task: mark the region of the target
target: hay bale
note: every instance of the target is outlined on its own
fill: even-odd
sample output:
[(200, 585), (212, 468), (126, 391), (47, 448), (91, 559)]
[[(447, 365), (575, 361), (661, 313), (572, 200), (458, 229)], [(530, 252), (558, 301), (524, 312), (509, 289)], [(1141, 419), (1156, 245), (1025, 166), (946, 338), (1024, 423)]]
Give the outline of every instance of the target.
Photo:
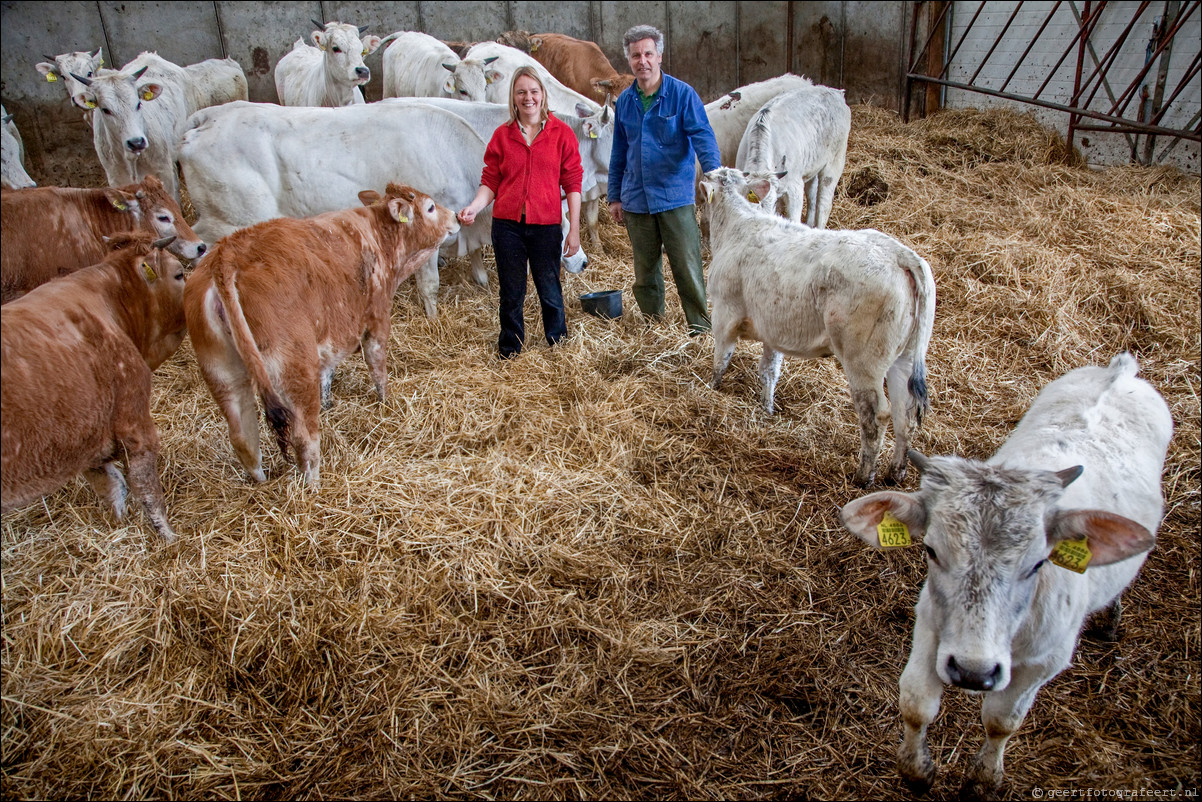
[[(629, 244), (622, 229), (603, 215), (603, 249), (580, 276), (564, 276), (571, 339), (553, 350), (543, 344), (533, 291), (527, 309), (529, 351), (509, 363), (495, 360), (496, 290), (472, 287), (463, 261), (444, 270), (439, 319), (426, 320), (409, 282), (394, 301), (388, 402), (376, 405), (368, 372), (356, 357), (339, 369), (323, 424), (323, 489), (306, 493), (293, 468), (265, 451), (269, 482), (247, 486), (187, 345), (157, 372), (153, 413), (163, 438), (163, 482), (180, 545), (159, 547), (141, 516), (116, 528), (82, 480), (3, 520), (2, 794), (6, 797), (434, 797), (907, 798), (891, 769), (898, 730), (895, 695), (924, 568), (920, 552), (872, 553), (840, 529), (834, 509), (849, 499), (859, 435), (840, 367), (831, 360), (785, 363), (773, 418), (757, 408), (756, 345), (740, 345), (721, 393), (708, 389), (713, 341), (689, 339), (670, 281), (667, 322), (647, 327), (628, 298), (624, 318), (611, 322), (581, 314), (578, 294), (631, 285)], [(956, 111), (905, 126), (882, 109), (855, 106), (847, 175), (876, 174), (889, 192), (873, 205), (836, 201), (831, 227), (882, 229), (916, 248), (934, 267), (940, 298), (929, 362), (933, 410), (916, 446), (929, 453), (991, 454), (1046, 381), (1129, 348), (1170, 403), (1177, 426), (1165, 473), (1166, 515), (1157, 546), (1128, 597), (1124, 637), (1116, 645), (1083, 641), (1074, 667), (1046, 687), (1009, 751), (1007, 798), (1029, 798), (1032, 788), (1196, 788), (1199, 777), (1199, 326), (1199, 180), (1168, 169), (1077, 167), (1056, 135), (1015, 113)], [(930, 737), (935, 758), (949, 766), (936, 793), (949, 793), (981, 738), (976, 701), (951, 692)]]

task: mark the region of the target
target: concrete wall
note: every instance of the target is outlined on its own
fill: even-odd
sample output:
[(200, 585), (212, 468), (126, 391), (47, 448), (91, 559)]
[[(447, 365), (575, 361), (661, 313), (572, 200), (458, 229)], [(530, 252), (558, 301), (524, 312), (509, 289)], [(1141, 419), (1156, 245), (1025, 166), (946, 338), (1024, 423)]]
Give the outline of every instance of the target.
[[(868, 102), (899, 109), (911, 4), (897, 0), (882, 2), (757, 2), (657, 0), (638, 2), (536, 2), (529, 0), (477, 0), (473, 2), (326, 2), (153, 0), (34, 2), (0, 2), (0, 95), (22, 133), (26, 145), (28, 171), (40, 184), (99, 185), (105, 183), (82, 112), (69, 103), (60, 83), (48, 83), (33, 67), (47, 55), (104, 47), (105, 66), (122, 66), (145, 49), (185, 65), (213, 57), (233, 57), (246, 71), (251, 100), (275, 103), (274, 66), (298, 38), (310, 36), (312, 19), (349, 21), (382, 35), (398, 30), (420, 30), (445, 40), (476, 41), (494, 38), (506, 30), (554, 31), (598, 42), (618, 70), (627, 71), (620, 38), (631, 25), (648, 22), (666, 34), (665, 70), (693, 85), (707, 102), (738, 86), (792, 71), (809, 76), (817, 82), (846, 89), (849, 102)], [(364, 93), (370, 102), (381, 98), (382, 51), (365, 59), (374, 74)]]
[[(1026, 2), (992, 55), (988, 54), (1015, 9), (1015, 1), (990, 2), (977, 18), (967, 39), (964, 34), (978, 7), (978, 2), (954, 2), (951, 12), (950, 48), (963, 40), (949, 68), (949, 79), (966, 83), (980, 68), (975, 84), (999, 90), (1055, 4), (1051, 2)], [(1080, 24), (1071, 4), (1062, 4), (1005, 91), (1033, 97), (1076, 35)], [(1109, 82), (1096, 92), (1088, 108), (1105, 113), (1143, 69), (1155, 20), (1166, 12), (1162, 1), (1144, 9), (1109, 70)], [(1092, 46), (1084, 59), (1082, 80), (1090, 78), (1098, 61), (1105, 58), (1139, 7), (1137, 1), (1108, 2), (1091, 37)], [(1077, 134), (1074, 144), (1090, 164), (1128, 164), (1134, 146), (1142, 154), (1146, 136), (1084, 131)], [(1068, 115), (1064, 112), (1022, 104), (977, 93), (948, 88), (944, 102), (950, 108), (1008, 106), (1031, 112), (1045, 124), (1067, 133)], [(1168, 61), (1166, 100), (1197, 56), (1202, 35), (1202, 18), (1195, 13), (1178, 34)], [(1153, 163), (1173, 165), (1196, 175), (1200, 171), (1199, 143), (1160, 137), (1153, 144)], [(1161, 124), (1172, 129), (1196, 127), (1200, 108), (1200, 77), (1196, 75), (1171, 107)], [(1074, 89), (1076, 48), (1053, 75), (1041, 98), (1055, 103), (1070, 104)], [(1153, 66), (1141, 83), (1154, 93), (1158, 65)], [(1137, 101), (1132, 103), (1126, 116), (1134, 118)]]

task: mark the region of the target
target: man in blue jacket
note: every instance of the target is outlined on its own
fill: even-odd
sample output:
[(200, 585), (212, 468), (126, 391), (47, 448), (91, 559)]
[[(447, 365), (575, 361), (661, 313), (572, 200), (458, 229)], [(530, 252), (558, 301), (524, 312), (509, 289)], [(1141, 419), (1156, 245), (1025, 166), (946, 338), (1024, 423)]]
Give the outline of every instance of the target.
[(662, 72), (663, 34), (653, 26), (641, 25), (627, 30), (622, 41), (636, 82), (618, 97), (608, 188), (612, 218), (625, 226), (633, 248), (635, 300), (644, 315), (661, 319), (665, 310), (661, 248), (666, 251), (691, 336), (711, 330), (701, 256), (701, 246), (695, 208), (695, 159), (706, 172), (720, 167), (719, 147), (700, 98), (691, 86)]

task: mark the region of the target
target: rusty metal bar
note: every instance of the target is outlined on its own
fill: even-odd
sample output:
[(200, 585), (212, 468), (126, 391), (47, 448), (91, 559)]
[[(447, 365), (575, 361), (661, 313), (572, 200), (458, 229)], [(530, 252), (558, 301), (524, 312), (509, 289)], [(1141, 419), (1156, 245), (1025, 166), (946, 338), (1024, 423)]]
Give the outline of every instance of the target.
[[(931, 30), (926, 43), (922, 49), (917, 53), (909, 66), (909, 72), (913, 73), (917, 65), (919, 59), (926, 53), (933, 41), (935, 34), (940, 28), (946, 15), (952, 6), (952, 2), (947, 2), (940, 13), (938, 18), (932, 26)], [(913, 42), (913, 33), (910, 41)], [(915, 21), (918, 15), (915, 14)]]
[[(1087, 28), (1083, 23), (1078, 29), (1077, 33), (1067, 47), (1064, 53), (1056, 63), (1050, 70), (1047, 78), (1036, 92), (1033, 97), (1038, 98), (1055, 76), (1060, 67), (1082, 38), (1088, 39), (1092, 32), (1092, 26)], [(1095, 20), (1100, 18), (1101, 14), (1106, 4), (1104, 0), (1099, 6), (1097, 16), (1093, 18)], [(1089, 7), (1090, 3), (1087, 2), (1086, 6)]]
[(1127, 26), (1117, 38), (1115, 42), (1095, 67), (1089, 78), (1084, 81), (1084, 85), (1088, 85), (1094, 81), (1095, 76), (1101, 76), (1086, 100), (1081, 105), (1088, 107), (1105, 81), (1105, 77), (1109, 69), (1108, 65), (1114, 61), (1140, 17), (1150, 4), (1150, 0), (1144, 0), (1135, 12)]
[(975, 83), (976, 79), (1005, 36), (1024, 4), (1021, 0), (1016, 3), (1013, 11), (1000, 33), (999, 33), (992, 46), (981, 61), (977, 69), (969, 79), (968, 83)]
[(938, 77), (943, 77), (953, 61), (959, 49), (963, 44), (985, 6), (987, 0), (981, 0), (976, 11), (966, 27), (965, 31), (960, 40), (952, 51), (947, 56)]
[(1015, 64), (1014, 68), (1007, 77), (998, 91), (1004, 91), (1025, 60), (1061, 5), (1063, 0), (1057, 0), (1037, 32)]
[(1189, 67), (1184, 75), (1182, 80), (1178, 85), (1168, 100), (1149, 122), (1156, 125), (1164, 116), (1177, 98), (1193, 78), (1197, 76), (1202, 70), (1202, 53), (1195, 55), (1195, 56)]
[(1163, 38), (1160, 44), (1147, 60), (1144, 66), (1132, 81), (1128, 88), (1114, 103), (1108, 113), (1114, 114), (1123, 110), (1134, 96), (1138, 87), (1143, 81), (1152, 66), (1161, 55), (1166, 47), (1171, 43), (1180, 29), (1199, 6), (1199, 2), (1192, 2), (1184, 13), (1180, 14), (1174, 26)]

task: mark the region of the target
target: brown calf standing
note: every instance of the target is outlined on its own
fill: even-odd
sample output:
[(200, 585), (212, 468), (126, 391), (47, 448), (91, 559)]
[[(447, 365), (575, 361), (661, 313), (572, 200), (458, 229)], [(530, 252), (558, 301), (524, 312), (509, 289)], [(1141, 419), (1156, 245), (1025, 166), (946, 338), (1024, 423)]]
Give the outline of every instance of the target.
[(231, 443), (239, 459), (254, 480), (263, 482), (255, 393), (259, 393), (285, 459), (290, 444), (307, 483), (316, 490), (320, 471), (320, 408), (327, 399), (333, 371), (340, 362), (361, 347), (381, 401), (385, 398), (387, 349), (392, 299), (400, 282), (413, 274), (458, 227), (454, 213), (409, 186), (389, 184), (384, 197), (369, 189), (358, 194), (365, 206), (302, 219), (278, 218), (239, 230), (218, 241), (190, 278), (184, 301), (188, 328), (203, 377), (228, 422)]
[(0, 303), (6, 303), (55, 278), (102, 261), (109, 251), (103, 239), (124, 232), (143, 230), (156, 238), (174, 237), (170, 252), (192, 261), (205, 252), (206, 246), (188, 225), (176, 202), (157, 177), (148, 176), (137, 184), (99, 189), (82, 189), (47, 187), (0, 192), (0, 237), (3, 241), (0, 259)]
[(556, 33), (530, 34), (524, 31), (512, 31), (501, 35), (496, 41), (528, 53), (539, 62), (561, 83), (600, 104), (606, 103), (608, 95), (615, 98), (635, 81), (632, 74), (619, 74), (596, 43)]
[(161, 249), (170, 243), (139, 232), (115, 236), (113, 252), (101, 263), (49, 283), (0, 309), (0, 355), (3, 377), (0, 389), (3, 423), (0, 429), (0, 483), (3, 512), (25, 505), (61, 486), (82, 471), (98, 494), (110, 502), (118, 519), (124, 517), (127, 484), (116, 462), (123, 458), (134, 494), (142, 502), (156, 530), (168, 542), (176, 537), (168, 523), (157, 468), (159, 438), (150, 412), (151, 372), (176, 351), (186, 331), (182, 308), (185, 274), (179, 261)]

